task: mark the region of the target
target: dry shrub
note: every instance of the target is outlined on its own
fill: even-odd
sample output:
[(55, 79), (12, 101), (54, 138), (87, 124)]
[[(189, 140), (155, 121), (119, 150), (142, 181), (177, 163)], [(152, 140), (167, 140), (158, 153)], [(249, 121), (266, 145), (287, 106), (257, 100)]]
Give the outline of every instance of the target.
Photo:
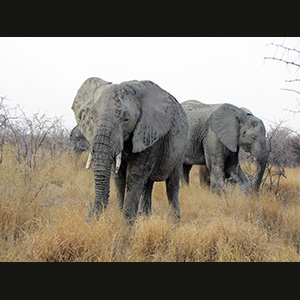
[(132, 234), (130, 244), (130, 249), (128, 257), (128, 261), (161, 261), (164, 256), (164, 253), (168, 250), (171, 239), (172, 229), (175, 225), (171, 223), (168, 217), (164, 216), (162, 218), (156, 215), (148, 217), (141, 217), (136, 223), (132, 230)]
[(52, 261), (57, 262), (64, 261), (68, 262), (73, 261), (107, 261), (111, 260), (110, 253), (107, 249), (111, 235), (110, 224), (100, 224), (103, 226), (88, 223), (78, 212), (76, 218), (72, 217), (66, 217), (63, 221), (53, 225), (48, 224), (44, 229), (33, 234), (31, 238), (26, 241), (24, 245), (27, 250), (25, 260), (32, 261)]
[(122, 223), (121, 213), (118, 208), (114, 187), (111, 188), (111, 198), (106, 211), (102, 213), (99, 219), (91, 222), (86, 221), (87, 213), (94, 198), (94, 186), (92, 170), (84, 170), (87, 154), (83, 154), (77, 158), (73, 155), (65, 153), (55, 160), (50, 157), (25, 178), (22, 169), (9, 152), (4, 153), (5, 159), (0, 166), (0, 261), (91, 261), (95, 262), (120, 261), (174, 261), (183, 262), (208, 261), (300, 261), (300, 216), (299, 169), (286, 169), (287, 179), (283, 179), (277, 196), (265, 189), (259, 197), (255, 195), (246, 195), (238, 189), (227, 189), (226, 193), (219, 195), (212, 194), (208, 188), (199, 187), (197, 167), (192, 170), (190, 187), (181, 187), (180, 194), (181, 221), (176, 223), (169, 212), (164, 183), (156, 183), (153, 192), (153, 211), (150, 217), (139, 217), (132, 227)]
[(215, 233), (208, 228), (205, 232), (196, 224), (191, 223), (180, 226), (176, 231), (176, 234), (173, 234), (168, 253), (166, 257), (167, 261), (185, 262), (198, 261), (216, 261), (216, 237)]

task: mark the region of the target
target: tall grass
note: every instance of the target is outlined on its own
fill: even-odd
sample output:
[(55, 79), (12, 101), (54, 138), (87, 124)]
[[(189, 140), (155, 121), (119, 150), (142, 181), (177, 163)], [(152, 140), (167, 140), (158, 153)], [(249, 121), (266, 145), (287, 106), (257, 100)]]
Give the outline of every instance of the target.
[(94, 197), (93, 171), (84, 169), (87, 155), (83, 154), (78, 158), (71, 154), (65, 153), (55, 160), (50, 156), (33, 170), (25, 170), (26, 166), (19, 165), (6, 146), (5, 159), (0, 166), (0, 261), (7, 261), (164, 261), (300, 261), (300, 169), (288, 169), (276, 196), (270, 192), (266, 183), (261, 196), (246, 195), (237, 188), (220, 195), (213, 195), (209, 189), (199, 187), (196, 167), (192, 170), (190, 187), (183, 187), (180, 191), (181, 223), (175, 223), (168, 211), (168, 206), (164, 183), (155, 183), (153, 193), (153, 211), (151, 217), (140, 217), (132, 227), (123, 224), (117, 203), (114, 187), (112, 187), (110, 201), (107, 209), (97, 221), (87, 222), (86, 216)]

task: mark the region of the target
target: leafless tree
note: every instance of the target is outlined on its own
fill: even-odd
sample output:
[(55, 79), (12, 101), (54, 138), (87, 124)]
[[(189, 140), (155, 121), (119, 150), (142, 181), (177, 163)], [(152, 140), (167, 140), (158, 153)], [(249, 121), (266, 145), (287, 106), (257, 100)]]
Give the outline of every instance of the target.
[(2, 163), (3, 159), (3, 149), (5, 142), (6, 133), (8, 126), (9, 121), (15, 119), (15, 117), (13, 117), (11, 113), (11, 109), (9, 108), (8, 107), (4, 101), (9, 100), (5, 97), (7, 96), (0, 96), (0, 163)]
[(56, 158), (63, 153), (69, 150), (71, 146), (69, 140), (69, 132), (64, 125), (62, 118), (49, 119), (45, 114), (36, 113), (29, 117), (19, 105), (10, 109), (3, 103), (5, 98), (1, 96), (0, 109), (0, 162), (3, 161), (3, 148), (5, 144), (9, 144), (14, 155), (17, 161), (20, 165), (24, 165), (30, 169), (35, 169), (45, 158), (48, 154)]
[[(281, 123), (271, 127), (267, 135), (267, 138), (269, 150), (269, 162), (267, 166), (267, 170), (264, 183), (268, 180), (270, 181), (270, 189), (274, 189), (276, 195), (278, 193), (281, 176), (285, 177), (285, 168), (299, 166), (300, 164), (300, 134), (289, 128), (283, 127)], [(271, 60), (278, 61), (285, 64), (289, 68), (293, 68), (295, 71), (295, 78), (284, 81), (291, 87), (281, 89), (295, 94), (300, 95), (300, 50), (298, 49), (299, 43), (294, 48), (288, 47), (283, 43), (281, 44), (272, 43), (267, 45), (274, 48), (274, 56), (268, 56), (263, 58), (266, 60)], [(294, 113), (300, 113), (300, 100), (298, 97), (296, 100), (298, 104), (298, 109), (290, 111)]]
[(282, 177), (286, 178), (285, 171), (287, 167), (296, 167), (300, 165), (300, 135), (292, 130), (286, 127), (282, 126), (282, 121), (281, 123), (271, 126), (267, 134), (267, 144), (269, 155), (268, 163), (266, 167), (266, 171), (264, 180), (263, 185), (267, 182), (269, 182), (269, 188), (276, 194), (278, 193), (280, 184)]

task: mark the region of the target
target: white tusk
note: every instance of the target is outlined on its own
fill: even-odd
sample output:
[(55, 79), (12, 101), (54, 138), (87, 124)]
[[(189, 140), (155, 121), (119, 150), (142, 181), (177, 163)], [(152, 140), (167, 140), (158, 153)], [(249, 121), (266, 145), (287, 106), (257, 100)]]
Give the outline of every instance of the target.
[(116, 157), (116, 171), (115, 171), (117, 174), (121, 165), (122, 153), (123, 152), (120, 152)]
[(89, 153), (86, 165), (86, 168), (87, 170), (91, 168), (90, 167), (92, 161), (92, 157), (91, 153)]

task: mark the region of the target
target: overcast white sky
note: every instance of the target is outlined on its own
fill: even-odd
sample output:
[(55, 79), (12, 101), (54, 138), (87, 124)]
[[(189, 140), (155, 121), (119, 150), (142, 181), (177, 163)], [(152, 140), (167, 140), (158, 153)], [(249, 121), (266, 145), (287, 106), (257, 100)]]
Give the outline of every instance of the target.
[[(161, 37), (157, 38), (147, 37), (110, 37), (81, 38), (55, 37), (15, 38), (0, 37), (0, 96), (5, 96), (12, 101), (5, 102), (10, 106), (20, 104), (29, 115), (39, 111), (50, 116), (63, 116), (67, 127), (71, 128), (76, 125), (71, 106), (74, 98), (82, 83), (89, 77), (96, 76), (114, 83), (135, 79), (140, 80), (151, 80), (173, 95), (180, 102), (191, 99), (196, 99), (206, 103), (217, 103), (226, 102), (246, 107), (263, 120), (267, 128), (273, 122), (286, 121), (284, 124), (300, 131), (300, 114), (292, 114), (286, 110), (299, 109), (296, 99), (298, 94), (281, 90), (281, 88), (294, 88), (300, 90), (300, 83), (285, 83), (289, 79), (300, 78), (300, 71), (292, 67), (287, 68), (284, 63), (268, 60), (264, 61), (264, 56), (275, 56), (276, 47), (265, 46), (271, 42), (280, 43), (290, 47), (300, 49), (300, 38), (264, 37), (247, 37), (243, 38), (213, 37), (209, 38), (197, 37)], [(277, 56), (281, 57), (281, 53), (277, 52)]]

